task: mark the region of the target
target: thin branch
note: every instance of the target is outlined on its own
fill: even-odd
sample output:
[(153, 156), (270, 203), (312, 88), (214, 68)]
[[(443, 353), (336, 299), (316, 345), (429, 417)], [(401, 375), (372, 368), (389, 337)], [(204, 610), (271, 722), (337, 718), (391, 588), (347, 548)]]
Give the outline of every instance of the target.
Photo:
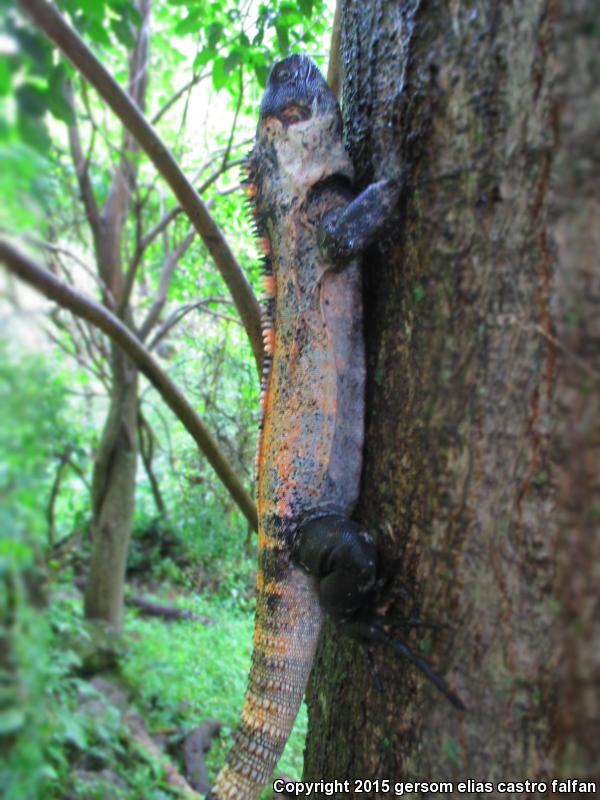
[(59, 494), (65, 468), (69, 462), (72, 450), (72, 445), (67, 444), (60, 455), (47, 506), (46, 514), (48, 526), (48, 543), (49, 547), (54, 547), (56, 539), (56, 529), (55, 506)]
[[(183, 211), (182, 206), (178, 205), (162, 216), (158, 223), (143, 237), (138, 236), (134, 253), (125, 277), (122, 299), (119, 308), (119, 316), (122, 316), (122, 311), (127, 305), (132, 292), (137, 272), (145, 251), (160, 234), (164, 232), (167, 228)], [(244, 159), (238, 159), (229, 162), (216, 170), (197, 188), (200, 195), (226, 171), (244, 162)], [(193, 180), (195, 182), (204, 169), (213, 162), (214, 158), (200, 167)]]
[(123, 720), (127, 727), (134, 742), (145, 754), (149, 762), (154, 766), (158, 764), (163, 771), (168, 784), (175, 789), (184, 800), (201, 800), (200, 795), (192, 789), (175, 765), (171, 763), (149, 734), (144, 721), (142, 717), (129, 710), (123, 715)]
[[(151, 341), (148, 345), (149, 350), (155, 349), (159, 342), (168, 334), (170, 330), (182, 320), (187, 314), (196, 309), (203, 308), (212, 302), (229, 304), (228, 301), (222, 298), (206, 298), (192, 303), (181, 306), (174, 311), (158, 330)], [(239, 322), (235, 317), (229, 317), (225, 315), (221, 315), (230, 321)]]
[[(75, 120), (68, 128), (68, 136), (71, 155), (77, 178), (80, 195), (85, 211), (87, 220), (95, 240), (100, 236), (101, 223), (99, 210), (89, 175), (89, 160), (84, 156), (78, 127)], [(73, 113), (74, 121), (76, 114), (76, 109), (72, 85), (70, 81), (65, 82), (65, 98)]]
[(101, 304), (83, 295), (56, 278), (49, 272), (41, 267), (7, 241), (0, 238), (0, 258), (11, 272), (52, 300), (96, 326), (114, 341), (147, 377), (177, 417), (184, 425), (250, 523), (256, 527), (257, 521), (255, 507), (251, 498), (211, 434), (186, 398), (133, 333), (113, 314)]
[(19, 0), (19, 6), (25, 10), (34, 22), (62, 51), (95, 88), (139, 144), (165, 179), (203, 240), (231, 293), (251, 343), (258, 369), (262, 369), (263, 351), (259, 305), (250, 285), (222, 233), (194, 188), (186, 178), (168, 149), (132, 100), (90, 50), (76, 32), (68, 25), (59, 11), (44, 0)]
[[(109, 308), (114, 311), (115, 304), (110, 291), (102, 279), (87, 263), (71, 250), (63, 246), (43, 240), (33, 235), (25, 233), (23, 236), (24, 240), (38, 248), (43, 249), (51, 253), (66, 256), (80, 266), (91, 279), (96, 283), (107, 299)], [(10, 233), (4, 228), (0, 227), (0, 231), (6, 234)]]
[(84, 471), (78, 463), (70, 456), (68, 460), (68, 465), (82, 482), (88, 492), (91, 492), (91, 484), (89, 480)]
[(191, 79), (178, 90), (154, 115), (150, 120), (152, 125), (156, 125), (160, 120), (181, 97), (189, 90), (195, 86), (200, 82), (210, 76), (211, 72), (207, 72), (194, 74)]
[(158, 320), (166, 302), (169, 285), (174, 271), (182, 258), (190, 246), (196, 234), (195, 228), (191, 228), (178, 247), (167, 256), (162, 272), (160, 280), (159, 289), (156, 298), (139, 330), (139, 337), (141, 341), (144, 341)]
[(600, 382), (600, 372), (591, 364), (583, 358), (561, 341), (549, 333), (540, 325), (538, 324), (531, 326), (520, 326), (526, 329), (532, 329), (546, 340), (555, 348), (559, 350), (573, 362), (581, 370), (589, 377), (596, 382)]
[(229, 137), (222, 161), (221, 167), (223, 168), (227, 166), (235, 132), (237, 125), (238, 116), (242, 105), (244, 92), (243, 73), (241, 65), (239, 71), (239, 88), (238, 97)]
[[(165, 229), (184, 209), (180, 205), (176, 205), (159, 220), (159, 221), (142, 239), (140, 243), (140, 255)], [(244, 157), (230, 161), (224, 165), (223, 164), (206, 178), (197, 188), (198, 194), (201, 195), (223, 174), (230, 169), (242, 164), (245, 160)], [(209, 164), (202, 165), (193, 181), (195, 183), (199, 176)]]
[[(119, 303), (119, 315), (125, 318), (126, 310), (121, 301), (123, 290), (122, 245), (122, 233), (127, 217), (137, 174), (137, 161), (134, 156), (138, 149), (137, 141), (125, 124), (122, 131), (121, 157), (112, 177), (112, 181), (102, 211), (102, 237), (98, 243), (97, 258), (100, 271)], [(148, 34), (150, 15), (150, 0), (139, 0), (137, 7), (140, 17), (134, 48), (129, 58), (128, 69), (128, 99), (141, 112), (144, 108), (147, 83), (148, 57)]]
[(341, 94), (342, 72), (341, 45), (341, 0), (337, 0), (335, 9), (331, 39), (327, 76), (327, 83), (334, 94), (339, 100)]
[(154, 473), (152, 464), (154, 453), (154, 449), (155, 435), (148, 421), (142, 412), (141, 403), (138, 403), (138, 431), (139, 449), (145, 471), (149, 481), (155, 504), (160, 515), (165, 517), (166, 513), (166, 506), (161, 492), (159, 483)]
[(42, 326), (45, 334), (52, 343), (65, 353), (68, 357), (73, 359), (84, 369), (92, 373), (106, 389), (108, 395), (110, 388), (105, 376), (97, 370), (97, 368), (89, 364), (76, 349), (72, 351), (61, 341), (59, 337), (55, 336), (47, 326)]

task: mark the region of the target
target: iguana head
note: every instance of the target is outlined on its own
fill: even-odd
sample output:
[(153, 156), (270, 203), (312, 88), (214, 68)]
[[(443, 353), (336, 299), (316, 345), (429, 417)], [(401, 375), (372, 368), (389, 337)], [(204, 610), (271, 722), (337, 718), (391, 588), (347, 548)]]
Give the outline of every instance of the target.
[(337, 101), (320, 72), (312, 60), (302, 55), (292, 55), (279, 62), (272, 68), (260, 109), (260, 122), (273, 117), (280, 120), (286, 127), (308, 119), (316, 115), (334, 115), (339, 121), (341, 132), (341, 117)]
[(315, 64), (305, 55), (292, 55), (277, 63), (272, 69), (261, 105), (255, 146), (248, 159), (247, 166), (259, 227), (265, 232), (264, 221), (276, 211), (280, 212), (295, 203), (301, 203), (311, 188), (334, 175), (342, 176), (351, 182), (353, 173), (349, 158), (343, 146), (341, 112), (337, 101)]

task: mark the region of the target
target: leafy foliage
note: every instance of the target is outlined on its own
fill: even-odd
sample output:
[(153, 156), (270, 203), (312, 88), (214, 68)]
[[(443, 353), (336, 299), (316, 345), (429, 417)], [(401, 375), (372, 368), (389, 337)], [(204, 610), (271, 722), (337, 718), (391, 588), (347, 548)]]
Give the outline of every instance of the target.
[[(79, 587), (89, 563), (90, 478), (111, 391), (109, 342), (62, 311), (51, 311), (40, 331), (22, 311), (32, 299), (8, 282), (0, 302), (3, 327), (13, 329), (11, 344), (0, 342), (0, 677), (0, 783), (8, 800), (109, 797), (159, 799), (173, 796), (160, 768), (136, 747), (119, 711), (94, 686), (90, 654), (99, 650), (97, 634), (83, 619)], [(209, 759), (213, 772), (221, 765), (239, 711), (249, 665), (254, 601), (255, 548), (243, 518), (185, 432), (150, 386), (142, 384), (140, 394), (142, 459), (137, 474), (135, 522), (130, 564), (130, 593), (159, 591), (161, 602), (176, 603), (214, 622), (210, 627), (187, 621), (169, 626), (128, 613), (123, 648), (116, 656), (131, 699), (151, 730), (175, 729), (172, 754), (179, 766), (176, 738), (208, 716), (221, 718), (225, 728)], [(190, 227), (144, 157), (124, 141), (122, 128), (71, 66), (8, 0), (0, 0), (0, 224), (5, 232), (25, 234), (26, 244), (55, 274), (103, 302), (107, 301), (77, 180), (67, 129), (78, 130), (92, 193), (100, 210), (110, 196), (117, 168), (125, 159), (134, 178), (120, 246), (125, 271), (139, 258), (130, 299), (131, 325), (138, 331), (155, 308), (169, 258), (184, 241)], [(204, 186), (203, 197), (253, 285), (258, 286), (258, 261), (245, 212), (237, 168), (253, 134), (259, 98), (273, 60), (299, 49), (322, 61), (330, 13), (322, 0), (266, 3), (196, 0), (153, 0), (146, 112), (187, 173)], [(251, 486), (259, 388), (250, 348), (222, 280), (196, 236), (178, 260), (146, 344), (193, 403), (250, 490)], [(59, 0), (58, 7), (123, 87), (140, 25), (139, 4), (123, 0)], [(302, 714), (280, 768), (299, 775), (306, 718)], [(159, 221), (171, 215), (163, 230), (140, 247)]]

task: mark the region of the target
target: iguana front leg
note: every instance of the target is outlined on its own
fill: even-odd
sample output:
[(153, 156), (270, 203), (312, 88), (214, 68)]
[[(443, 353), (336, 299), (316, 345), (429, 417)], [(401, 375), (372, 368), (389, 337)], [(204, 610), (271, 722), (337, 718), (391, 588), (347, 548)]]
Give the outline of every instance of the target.
[(394, 179), (382, 179), (370, 185), (345, 207), (335, 209), (325, 216), (321, 222), (317, 235), (318, 244), (323, 255), (338, 265), (353, 257), (361, 254), (380, 234), (389, 221), (397, 205), (401, 190), (401, 183)]
[(294, 544), (293, 557), (296, 563), (318, 580), (320, 605), (345, 634), (366, 644), (378, 644), (393, 650), (396, 654), (409, 660), (437, 687), (456, 708), (464, 710), (464, 704), (439, 675), (434, 671), (423, 657), (413, 652), (406, 642), (389, 635), (384, 626), (386, 620), (377, 614), (372, 605), (378, 574), (376, 545), (371, 535), (356, 522), (342, 515), (333, 514), (310, 519), (298, 529)]

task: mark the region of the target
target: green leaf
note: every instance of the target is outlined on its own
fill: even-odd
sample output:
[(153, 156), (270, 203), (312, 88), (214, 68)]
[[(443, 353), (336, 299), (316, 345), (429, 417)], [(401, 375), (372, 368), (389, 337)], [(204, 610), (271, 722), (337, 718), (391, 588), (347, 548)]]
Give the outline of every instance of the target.
[(215, 58), (215, 51), (209, 47), (205, 47), (200, 50), (196, 56), (193, 63), (193, 71), (197, 71), (200, 67), (204, 66)]
[(85, 32), (93, 41), (96, 44), (104, 47), (111, 48), (112, 44), (109, 36), (102, 23), (92, 20), (85, 30)]
[(51, 47), (48, 41), (40, 35), (21, 28), (16, 28), (11, 32), (18, 41), (20, 50), (30, 58), (31, 62), (29, 66), (32, 73), (39, 75), (46, 74), (51, 64)]
[(17, 89), (15, 93), (19, 111), (27, 115), (40, 117), (43, 116), (47, 109), (47, 103), (46, 92), (36, 85), (29, 83), (25, 83)]
[(223, 70), (225, 75), (229, 75), (232, 71), (242, 63), (242, 59), (241, 55), (239, 51), (233, 50), (235, 51), (230, 52), (225, 59), (223, 66)]
[[(85, 7), (85, 14), (88, 19), (93, 19), (98, 21), (102, 21), (105, 15), (105, 8), (106, 4), (105, 0), (86, 0)], [(79, 0), (65, 0), (64, 5), (68, 11), (72, 14), (81, 9), (82, 4), (77, 1)]]
[(275, 21), (275, 26), (277, 38), (279, 52), (284, 56), (288, 54), (289, 48), (289, 37), (288, 28), (280, 23), (279, 21)]
[(313, 0), (298, 0), (298, 3), (300, 10), (305, 17), (311, 17), (313, 9)]
[(23, 141), (41, 153), (47, 154), (51, 147), (51, 139), (45, 123), (43, 119), (26, 113), (19, 109), (17, 116), (17, 124), (18, 130)]
[(420, 303), (425, 297), (426, 293), (424, 287), (420, 284), (416, 284), (413, 290), (413, 295), (416, 303)]
[(64, 738), (75, 745), (81, 750), (85, 750), (88, 744), (84, 728), (76, 718), (72, 717), (68, 717), (64, 719)]
[(131, 50), (135, 47), (135, 37), (130, 22), (122, 17), (120, 17), (111, 21), (111, 27), (117, 39), (126, 49)]
[(197, 32), (201, 26), (197, 14), (188, 13), (188, 16), (186, 17), (177, 24), (174, 32), (178, 35), (185, 35), (193, 32)]
[(207, 34), (207, 39), (208, 47), (214, 49), (217, 45), (222, 35), (224, 28), (221, 23), (216, 22), (209, 25), (206, 32)]
[(270, 70), (269, 67), (264, 64), (258, 64), (254, 63), (254, 71), (258, 81), (261, 87), (266, 87), (267, 82)]
[(46, 95), (46, 100), (48, 108), (54, 117), (63, 121), (68, 125), (73, 124), (75, 120), (73, 110), (65, 98), (65, 83), (67, 75), (65, 66), (59, 63), (53, 70), (50, 76), (48, 84), (48, 91)]
[(22, 708), (11, 708), (0, 713), (0, 735), (4, 735), (12, 733), (22, 727), (25, 721), (25, 714)]
[(2, 58), (0, 61), (0, 96), (6, 96), (10, 92), (12, 80), (11, 71), (9, 67), (8, 59)]
[(214, 60), (212, 74), (213, 86), (218, 91), (226, 85), (227, 81), (227, 76), (224, 70), (225, 58), (220, 57)]

